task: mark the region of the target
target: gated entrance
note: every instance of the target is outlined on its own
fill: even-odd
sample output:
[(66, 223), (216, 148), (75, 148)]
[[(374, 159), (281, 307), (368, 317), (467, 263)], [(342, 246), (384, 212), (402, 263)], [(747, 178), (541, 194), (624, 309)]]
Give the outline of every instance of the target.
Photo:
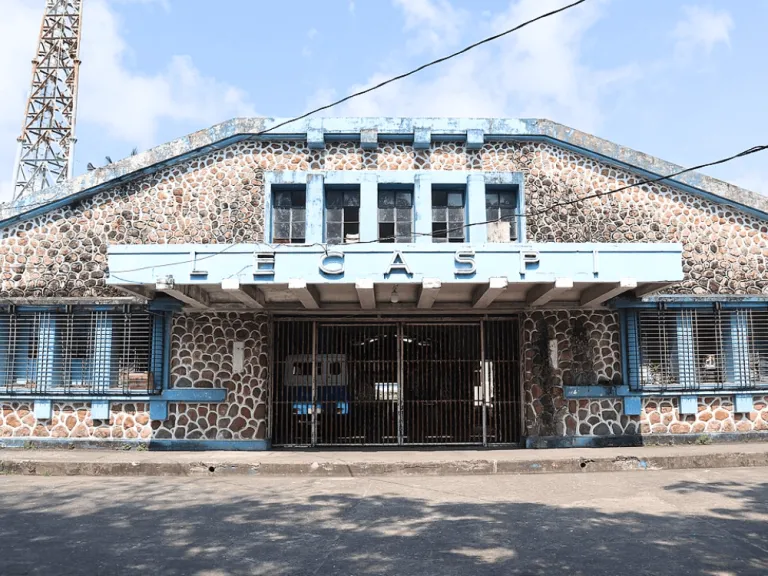
[(356, 318), (352, 321), (309, 320), (294, 318), (279, 318), (274, 321), (272, 371), (272, 437), (274, 446), (311, 446), (508, 445), (520, 442), (521, 416), (518, 322), (516, 318), (388, 321)]

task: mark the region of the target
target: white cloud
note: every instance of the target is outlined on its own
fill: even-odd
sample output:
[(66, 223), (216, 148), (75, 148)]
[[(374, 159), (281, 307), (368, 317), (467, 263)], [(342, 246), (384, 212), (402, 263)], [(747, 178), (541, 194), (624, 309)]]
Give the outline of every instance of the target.
[[(589, 131), (599, 127), (603, 117), (606, 96), (636, 80), (639, 75), (635, 65), (597, 70), (585, 64), (581, 52), (581, 44), (602, 14), (604, 2), (600, 1), (582, 5), (563, 14), (541, 21), (509, 36), (413, 77), (352, 101), (331, 113), (343, 115), (424, 115), (546, 117)], [(522, 0), (510, 3), (505, 11), (477, 21), (462, 13), (463, 25), (471, 39), (446, 34), (454, 25), (451, 18), (443, 19), (442, 14), (456, 13), (445, 0), (393, 0), (395, 5), (402, 8), (407, 30), (420, 42), (427, 37), (432, 43), (430, 47), (441, 54), (450, 52), (450, 45), (458, 38), (464, 43), (505, 30), (563, 4), (557, 0)], [(362, 85), (350, 87), (346, 94), (374, 84), (408, 68), (400, 64), (398, 69), (383, 67)], [(391, 61), (402, 61), (394, 56)]]
[(721, 43), (730, 46), (730, 33), (734, 26), (733, 20), (729, 12), (722, 10), (717, 10), (699, 6), (683, 6), (684, 17), (676, 25), (672, 34), (676, 41), (675, 52), (679, 57), (690, 58), (696, 51), (700, 50), (709, 55), (716, 46)]
[(348, 4), (348, 8), (349, 12), (354, 13), (356, 8), (355, 1), (356, 0), (349, 0)]
[[(113, 9), (113, 3), (129, 3), (156, 4), (163, 9), (170, 9), (168, 0), (88, 0), (82, 36), (78, 122), (81, 127), (86, 123), (96, 125), (105, 135), (141, 149), (155, 144), (160, 123), (168, 120), (187, 122), (202, 127), (237, 116), (256, 115), (247, 95), (237, 88), (200, 73), (189, 56), (173, 56), (157, 74), (145, 74), (134, 70), (126, 64), (132, 53), (121, 35), (120, 22)], [(9, 200), (12, 195), (11, 177), (16, 150), (15, 141), (21, 129), (25, 101), (30, 81), (30, 61), (35, 50), (42, 12), (41, 0), (4, 0), (3, 17), (0, 21), (0, 68), (3, 72), (3, 80), (0, 84), (0, 202)]]
[(189, 56), (173, 56), (160, 74), (149, 75), (131, 70), (126, 66), (125, 61), (130, 52), (119, 30), (120, 22), (105, 0), (93, 0), (89, 3), (87, 26), (83, 31), (80, 101), (78, 107), (80, 120), (100, 125), (113, 137), (143, 148), (154, 144), (159, 123), (165, 120), (186, 121), (205, 126), (236, 116), (255, 114), (245, 94), (237, 88), (205, 75), (198, 70)]
[(454, 7), (449, 0), (393, 0), (394, 4), (402, 10), (404, 18), (404, 31), (414, 33), (410, 40), (408, 46), (410, 52), (417, 53), (424, 51), (439, 51), (448, 45), (455, 44), (460, 37), (463, 23), (469, 18), (469, 14), (465, 11)]

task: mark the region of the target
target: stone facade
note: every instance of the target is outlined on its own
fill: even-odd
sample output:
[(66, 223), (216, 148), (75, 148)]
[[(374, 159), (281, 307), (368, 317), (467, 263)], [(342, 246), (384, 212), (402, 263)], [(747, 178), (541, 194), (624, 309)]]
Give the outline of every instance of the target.
[[(682, 242), (685, 280), (668, 291), (679, 294), (768, 295), (768, 223), (720, 204), (659, 184), (642, 186), (572, 205), (550, 208), (553, 204), (639, 182), (635, 175), (557, 146), (536, 142), (490, 142), (479, 150), (468, 150), (459, 143), (439, 143), (426, 150), (415, 150), (410, 144), (385, 142), (376, 150), (364, 150), (354, 143), (330, 143), (322, 150), (311, 150), (300, 142), (259, 142), (246, 140), (131, 180), (76, 203), (0, 230), (0, 297), (68, 297), (95, 298), (121, 295), (105, 285), (107, 244), (203, 243), (220, 244), (264, 241), (264, 170), (478, 170), (519, 171), (524, 174), (528, 240), (538, 242)], [(145, 404), (115, 405), (109, 423), (91, 421), (87, 404), (56, 403), (52, 421), (38, 425), (25, 402), (4, 404), (0, 435), (100, 438), (166, 438), (261, 439), (266, 437), (267, 389), (266, 316), (198, 314), (174, 318), (172, 350), (172, 387), (226, 387), (228, 400), (220, 404), (170, 404), (168, 421), (149, 423)], [(621, 400), (565, 400), (563, 385), (621, 384), (621, 367), (618, 318), (613, 312), (546, 312), (534, 312), (524, 317), (526, 429), (530, 435), (597, 435), (627, 433), (676, 433), (718, 430), (763, 430), (765, 408), (748, 415), (733, 415), (725, 397), (701, 399), (705, 408), (698, 416), (678, 418), (673, 400), (647, 399), (643, 417), (622, 417)], [(243, 372), (234, 374), (231, 355), (231, 337), (247, 341)]]

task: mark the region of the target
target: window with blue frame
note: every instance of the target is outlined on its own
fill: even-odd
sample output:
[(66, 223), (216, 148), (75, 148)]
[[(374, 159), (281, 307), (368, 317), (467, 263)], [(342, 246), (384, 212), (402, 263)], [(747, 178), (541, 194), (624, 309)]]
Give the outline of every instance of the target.
[(465, 186), (458, 186), (432, 185), (432, 242), (439, 243), (461, 243), (465, 241)]
[(516, 212), (519, 189), (517, 185), (487, 185), (485, 201), (486, 205), (486, 217), (489, 242), (510, 242), (518, 239), (517, 218)]
[(413, 241), (413, 186), (380, 186), (378, 192), (378, 236), (379, 242), (388, 243), (408, 243)]
[(668, 391), (742, 389), (763, 388), (768, 386), (768, 309), (725, 309), (715, 305), (702, 307), (682, 308), (646, 308), (626, 310), (626, 335), (628, 370), (630, 388), (642, 391)]
[(306, 185), (288, 185), (286, 186), (273, 186), (273, 227), (272, 242), (277, 243), (296, 243), (301, 244), (305, 242), (306, 234)]
[(160, 391), (164, 371), (165, 316), (142, 309), (112, 310), (39, 309), (0, 311), (0, 391), (7, 393), (116, 394), (146, 394)]

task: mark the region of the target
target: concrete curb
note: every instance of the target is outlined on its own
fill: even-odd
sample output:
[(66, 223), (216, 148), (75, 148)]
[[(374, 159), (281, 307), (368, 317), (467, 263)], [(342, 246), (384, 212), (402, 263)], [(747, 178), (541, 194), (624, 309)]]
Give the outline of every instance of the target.
[(4, 458), (0, 454), (0, 475), (58, 476), (208, 476), (231, 475), (276, 476), (350, 477), (365, 476), (439, 476), (462, 475), (508, 475), (554, 473), (574, 473), (725, 468), (738, 467), (768, 467), (768, 452), (740, 452), (684, 455), (678, 454), (652, 457), (620, 456), (601, 457), (598, 450), (594, 458), (571, 458), (551, 459), (544, 457), (521, 460), (502, 460), (483, 458), (469, 460), (408, 462), (229, 462), (215, 458), (193, 462), (142, 462), (140, 458), (134, 461), (100, 461), (96, 462), (58, 461), (30, 458)]

